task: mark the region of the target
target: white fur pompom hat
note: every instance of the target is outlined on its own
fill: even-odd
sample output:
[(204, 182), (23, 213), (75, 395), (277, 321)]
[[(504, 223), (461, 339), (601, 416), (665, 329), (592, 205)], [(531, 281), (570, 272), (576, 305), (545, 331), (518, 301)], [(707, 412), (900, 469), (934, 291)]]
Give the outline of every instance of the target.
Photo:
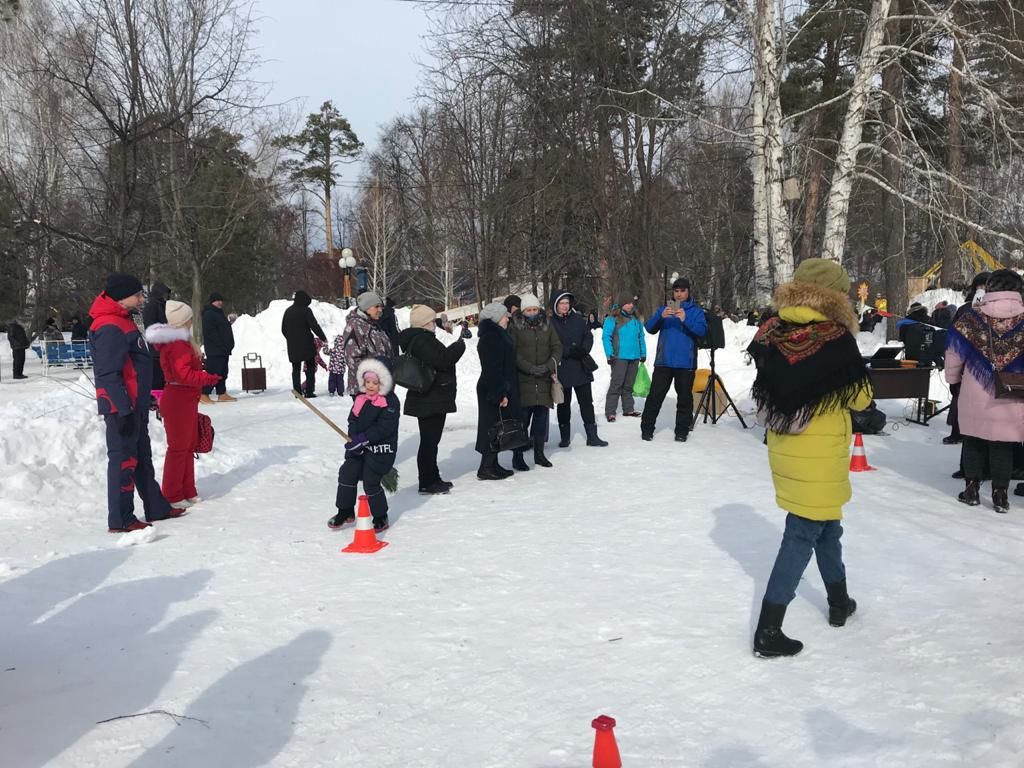
[(381, 361), (375, 358), (366, 358), (357, 366), (356, 378), (360, 392), (365, 392), (364, 377), (365, 373), (371, 373), (376, 375), (380, 383), (380, 395), (386, 395), (392, 392), (394, 385), (393, 378), (387, 366)]

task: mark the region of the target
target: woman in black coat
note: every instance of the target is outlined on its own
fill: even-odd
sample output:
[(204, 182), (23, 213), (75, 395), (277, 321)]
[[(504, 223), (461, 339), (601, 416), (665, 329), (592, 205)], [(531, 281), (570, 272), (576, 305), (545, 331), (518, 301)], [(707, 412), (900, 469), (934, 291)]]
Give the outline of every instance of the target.
[[(307, 397), (315, 397), (316, 350), (313, 341), (314, 335), (326, 343), (327, 337), (316, 320), (311, 308), (312, 298), (305, 292), (300, 290), (295, 292), (292, 306), (285, 310), (282, 321), (282, 333), (286, 339), (289, 360), (292, 364), (292, 378), (294, 391)], [(304, 362), (308, 365), (309, 374), (308, 383), (309, 388), (304, 392), (301, 385), (301, 375)]]
[(572, 397), (575, 392), (586, 433), (588, 446), (608, 446), (607, 442), (600, 439), (597, 432), (591, 384), (593, 380), (592, 372), (585, 367), (584, 360), (588, 358), (593, 345), (593, 334), (585, 318), (573, 308), (575, 296), (566, 290), (555, 290), (551, 296), (552, 324), (562, 343), (562, 359), (558, 369), (558, 378), (564, 389), (564, 402), (556, 406), (561, 440), (558, 447), (568, 447), (571, 439), (571, 407)]
[(488, 305), (481, 311), (478, 335), (478, 350), (481, 366), (481, 374), (476, 386), (478, 405), (478, 424), (476, 449), (482, 456), (477, 477), (482, 480), (494, 480), (505, 479), (515, 473), (498, 465), (498, 454), (491, 449), (488, 432), (501, 418), (518, 419), (520, 415), (518, 378), (514, 345), (511, 337), (506, 330), (509, 320), (507, 310), (503, 304), (493, 303)]
[(445, 425), (447, 414), (456, 412), (456, 365), (466, 351), (465, 343), (461, 338), (447, 347), (436, 338), (434, 331), (435, 312), (425, 305), (412, 305), (410, 315), (410, 327), (398, 334), (397, 341), (403, 352), (416, 358), (434, 371), (436, 375), (430, 388), (423, 392), (408, 391), (405, 399), (404, 414), (418, 418), (420, 443), (417, 455), (417, 464), (419, 479), (419, 494), (443, 494), (449, 492), (453, 484), (441, 478), (437, 464), (438, 447)]

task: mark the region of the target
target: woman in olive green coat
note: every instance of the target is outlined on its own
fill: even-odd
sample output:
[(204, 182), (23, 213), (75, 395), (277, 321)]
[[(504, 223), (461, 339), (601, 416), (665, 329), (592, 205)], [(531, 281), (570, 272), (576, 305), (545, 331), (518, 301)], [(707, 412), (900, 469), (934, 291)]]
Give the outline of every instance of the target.
[[(537, 297), (528, 294), (521, 299), (521, 311), (510, 326), (509, 331), (515, 345), (523, 421), (533, 440), (535, 464), (546, 467), (552, 466), (544, 454), (544, 444), (547, 438), (549, 421), (548, 411), (554, 407), (552, 392), (553, 379), (562, 356), (562, 344), (555, 330), (551, 327)], [(529, 470), (521, 450), (514, 452), (513, 467), (520, 472)]]

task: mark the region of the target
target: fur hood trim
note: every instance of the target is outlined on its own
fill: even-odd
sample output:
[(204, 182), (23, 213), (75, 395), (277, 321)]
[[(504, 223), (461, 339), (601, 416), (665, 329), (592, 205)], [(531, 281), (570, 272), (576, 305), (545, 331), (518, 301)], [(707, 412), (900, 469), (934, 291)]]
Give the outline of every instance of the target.
[(375, 358), (366, 358), (358, 365), (356, 373), (356, 380), (358, 384), (360, 392), (365, 392), (363, 381), (363, 376), (365, 372), (370, 371), (376, 373), (380, 381), (380, 394), (386, 396), (392, 392), (394, 387), (394, 383), (393, 378), (386, 364)]
[(794, 307), (806, 307), (821, 313), (830, 320), (845, 327), (855, 336), (859, 331), (859, 323), (849, 298), (842, 292), (803, 282), (791, 282), (780, 285), (776, 290), (773, 300), (773, 306), (778, 310)]
[(189, 330), (185, 328), (177, 328), (166, 324), (158, 323), (152, 325), (146, 329), (145, 334), (146, 341), (150, 344), (158, 345), (167, 344), (177, 341), (182, 341), (191, 343), (191, 334)]

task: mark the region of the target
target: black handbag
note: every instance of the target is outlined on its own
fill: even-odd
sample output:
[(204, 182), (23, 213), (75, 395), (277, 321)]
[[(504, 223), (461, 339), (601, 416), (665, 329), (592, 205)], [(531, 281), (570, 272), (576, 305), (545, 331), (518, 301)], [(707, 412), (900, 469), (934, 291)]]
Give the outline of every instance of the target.
[(589, 352), (581, 357), (581, 363), (584, 370), (591, 373), (597, 371), (598, 365)]
[(395, 383), (417, 393), (424, 393), (433, 386), (436, 376), (436, 371), (421, 360), (411, 354), (412, 344), (410, 344), (409, 350), (395, 359), (392, 366), (392, 375)]
[[(490, 429), (488, 433), (489, 446), (493, 452), (500, 452), (510, 450), (521, 450), (529, 447), (532, 443), (521, 420), (501, 417)], [(502, 410), (499, 409), (499, 416)]]

